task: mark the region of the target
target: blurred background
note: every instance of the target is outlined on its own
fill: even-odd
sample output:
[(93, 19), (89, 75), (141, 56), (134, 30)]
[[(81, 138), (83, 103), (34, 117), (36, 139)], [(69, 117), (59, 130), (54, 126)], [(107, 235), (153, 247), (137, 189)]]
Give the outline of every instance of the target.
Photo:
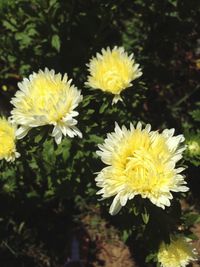
[[(95, 174), (103, 166), (95, 153), (98, 143), (101, 143), (108, 132), (113, 130), (115, 119), (120, 125), (140, 121), (152, 123), (153, 129), (176, 128), (176, 134), (184, 133), (188, 147), (184, 155), (185, 163), (188, 167), (186, 172), (187, 180), (191, 190), (181, 208), (199, 213), (199, 199), (200, 187), (198, 170), (200, 155), (200, 133), (198, 129), (200, 118), (200, 101), (199, 97), (200, 79), (200, 2), (196, 0), (123, 0), (104, 1), (93, 0), (0, 0), (0, 114), (9, 116), (11, 108), (10, 100), (17, 90), (17, 83), (33, 72), (46, 67), (55, 69), (56, 72), (67, 73), (84, 95), (84, 100), (79, 109), (79, 128), (84, 134), (83, 140), (70, 141), (67, 137), (58, 148), (50, 138), (44, 141), (37, 130), (21, 143), (21, 149), (26, 161), (19, 161), (14, 164), (0, 163), (0, 265), (4, 267), (105, 266), (110, 267), (127, 266), (155, 266), (144, 262), (147, 254), (144, 243), (139, 242), (141, 231), (137, 230), (137, 235), (133, 238), (136, 230), (130, 228), (131, 220), (124, 214), (111, 218), (108, 214), (108, 203), (102, 204), (97, 201), (96, 193), (97, 189), (94, 182)], [(136, 61), (143, 69), (143, 76), (135, 82), (133, 88), (128, 89), (123, 93), (124, 103), (119, 103), (113, 108), (110, 104), (111, 97), (97, 91), (92, 91), (84, 86), (87, 76), (86, 64), (92, 56), (107, 46), (116, 46), (124, 46), (128, 53), (134, 53)]]

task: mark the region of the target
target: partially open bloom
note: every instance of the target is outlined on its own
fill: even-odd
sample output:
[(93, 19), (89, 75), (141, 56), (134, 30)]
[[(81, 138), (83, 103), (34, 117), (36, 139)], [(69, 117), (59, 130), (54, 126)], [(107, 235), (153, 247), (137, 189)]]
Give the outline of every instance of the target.
[(196, 260), (196, 252), (190, 243), (188, 239), (183, 236), (175, 236), (171, 238), (170, 244), (161, 243), (157, 256), (158, 260), (162, 267), (183, 267), (187, 266), (190, 262), (191, 261)]
[(125, 52), (123, 47), (115, 47), (111, 50), (110, 48), (102, 49), (102, 54), (97, 53), (96, 57), (93, 57), (88, 65), (87, 64), (90, 74), (86, 83), (90, 87), (114, 94), (113, 104), (119, 100), (121, 100), (120, 93), (128, 87), (132, 86), (131, 82), (142, 75), (141, 69), (139, 68), (139, 64), (136, 64), (132, 53), (130, 56)]
[(15, 141), (16, 137), (15, 132), (16, 134), (16, 129), (14, 125), (10, 122), (4, 118), (0, 118), (0, 160), (4, 159), (8, 161), (14, 161), (15, 159), (16, 158), (20, 156), (20, 155), (17, 151), (16, 153), (16, 148)]
[(170, 201), (173, 197), (171, 192), (184, 192), (189, 189), (185, 185), (184, 177), (180, 174), (185, 168), (175, 168), (176, 163), (181, 159), (184, 146), (179, 147), (180, 143), (184, 141), (183, 135), (174, 136), (174, 129), (165, 129), (161, 134), (157, 131), (150, 131), (151, 127), (148, 123), (143, 130), (140, 121), (135, 129), (131, 123), (130, 126), (130, 130), (123, 126), (121, 128), (116, 124), (114, 132), (107, 135), (103, 145), (99, 145), (100, 151), (97, 151), (103, 162), (108, 165), (99, 172), (96, 178), (97, 186), (103, 188), (97, 193), (102, 195), (102, 199), (115, 196), (109, 211), (113, 216), (120, 210), (122, 206), (125, 206), (128, 200), (133, 199), (136, 195), (140, 195), (143, 198), (147, 198), (155, 205), (164, 209), (166, 206), (170, 206)]
[(77, 120), (73, 118), (78, 115), (78, 112), (74, 110), (82, 99), (81, 93), (75, 86), (71, 84), (72, 80), (68, 80), (67, 73), (62, 77), (60, 73), (56, 74), (54, 70), (48, 70), (46, 67), (45, 71), (39, 70), (39, 73), (34, 73), (27, 79), (25, 78), (22, 82), (18, 84), (19, 89), (15, 95), (11, 102), (15, 106), (11, 113), (12, 114), (11, 118), (16, 124), (21, 125), (17, 131), (17, 136), (19, 139), (24, 137), (32, 127), (36, 127), (46, 125), (52, 125), (54, 126), (52, 134), (57, 144), (61, 143), (62, 135), (72, 137), (76, 135), (82, 136), (80, 132), (75, 125), (77, 124)]
[(196, 133), (189, 131), (191, 132), (186, 132), (186, 142), (187, 148), (185, 154), (185, 159), (189, 161), (194, 165), (198, 167), (199, 165), (200, 167), (200, 133), (198, 130)]
[(200, 142), (199, 138), (194, 139), (196, 138), (189, 140), (188, 139), (187, 146), (187, 151), (189, 155), (194, 156), (199, 156), (200, 158)]

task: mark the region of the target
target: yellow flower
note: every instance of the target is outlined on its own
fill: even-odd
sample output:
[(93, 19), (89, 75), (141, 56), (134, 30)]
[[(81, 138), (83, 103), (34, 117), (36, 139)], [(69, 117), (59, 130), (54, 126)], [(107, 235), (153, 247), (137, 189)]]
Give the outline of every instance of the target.
[(158, 261), (161, 265), (163, 267), (184, 267), (188, 265), (190, 261), (195, 260), (196, 260), (196, 252), (192, 247), (188, 239), (187, 239), (183, 236), (176, 236), (171, 238), (171, 240), (170, 244), (166, 244), (163, 242), (160, 247), (157, 255)]
[(92, 58), (87, 66), (90, 73), (86, 85), (96, 89), (100, 89), (103, 91), (111, 93), (115, 95), (113, 101), (114, 104), (119, 100), (121, 100), (120, 93), (128, 87), (132, 86), (131, 82), (142, 75), (141, 69), (139, 68), (139, 64), (136, 64), (132, 53), (130, 56), (125, 52), (123, 47), (115, 47), (111, 50), (110, 48), (102, 49), (102, 54), (97, 53), (96, 57)]
[(113, 216), (120, 210), (122, 206), (125, 206), (128, 200), (133, 199), (136, 195), (140, 195), (143, 198), (147, 198), (155, 205), (164, 209), (166, 206), (170, 206), (170, 201), (173, 197), (171, 192), (184, 192), (189, 189), (185, 185), (184, 177), (180, 174), (185, 168), (175, 168), (176, 162), (180, 160), (185, 147), (179, 147), (180, 143), (184, 141), (183, 135), (173, 136), (174, 132), (174, 129), (165, 129), (162, 133), (158, 133), (158, 131), (150, 131), (151, 127), (148, 123), (143, 131), (140, 121), (135, 129), (131, 123), (129, 131), (124, 125), (121, 129), (116, 122), (116, 124), (114, 132), (107, 135), (103, 145), (99, 145), (100, 151), (96, 151), (106, 165), (109, 165), (101, 170), (96, 178), (97, 186), (101, 187), (101, 190), (96, 194), (102, 194), (103, 199), (115, 196), (109, 211)]
[(39, 70), (39, 73), (34, 73), (27, 79), (25, 78), (22, 82), (18, 84), (19, 89), (11, 102), (15, 106), (11, 113), (11, 117), (14, 122), (20, 126), (17, 132), (17, 137), (20, 139), (24, 137), (32, 127), (36, 127), (46, 125), (54, 125), (52, 135), (58, 145), (62, 139), (62, 135), (72, 137), (76, 135), (81, 137), (82, 135), (75, 125), (77, 124), (77, 120), (73, 118), (78, 115), (78, 112), (74, 110), (82, 99), (82, 96), (79, 90), (74, 86), (70, 84), (72, 80), (68, 80), (67, 73), (62, 77), (60, 73), (56, 75), (54, 70), (48, 70), (46, 67), (45, 71)]
[(9, 121), (4, 118), (0, 118), (0, 160), (5, 159), (8, 161), (13, 161), (21, 155), (17, 152), (16, 153), (15, 138), (16, 137), (15, 134), (16, 130), (15, 126), (10, 123)]

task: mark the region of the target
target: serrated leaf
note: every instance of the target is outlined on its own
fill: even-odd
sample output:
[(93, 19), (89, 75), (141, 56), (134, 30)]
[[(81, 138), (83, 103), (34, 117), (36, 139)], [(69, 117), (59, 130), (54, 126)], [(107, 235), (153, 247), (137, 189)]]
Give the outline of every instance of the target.
[(191, 226), (192, 225), (200, 222), (200, 215), (195, 213), (189, 213), (184, 216), (185, 223), (187, 226)]

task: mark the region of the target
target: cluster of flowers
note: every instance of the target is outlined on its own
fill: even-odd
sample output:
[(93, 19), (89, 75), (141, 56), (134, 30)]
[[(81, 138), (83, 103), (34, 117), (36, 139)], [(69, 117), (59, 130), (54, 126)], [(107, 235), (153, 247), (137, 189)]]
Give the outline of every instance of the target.
[[(151, 127), (148, 123), (144, 129), (139, 121), (135, 128), (131, 122), (129, 130), (124, 126), (120, 127), (116, 122), (114, 132), (108, 134), (103, 144), (100, 144), (97, 153), (101, 159), (107, 166), (100, 171), (96, 178), (97, 186), (101, 188), (98, 194), (101, 194), (103, 199), (107, 198), (114, 197), (110, 210), (111, 215), (116, 214), (130, 200), (139, 195), (143, 198), (147, 198), (155, 205), (163, 209), (169, 205), (173, 197), (172, 192), (186, 192), (188, 189), (184, 177), (181, 173), (185, 168), (176, 168), (176, 164), (182, 157), (185, 146), (181, 145), (184, 140), (183, 135), (174, 136), (174, 129), (166, 129), (160, 133), (157, 131), (151, 131)], [(72, 84), (72, 80), (68, 79), (67, 75), (55, 74), (54, 70), (48, 70), (47, 67), (44, 71), (40, 70), (38, 73), (34, 73), (17, 85), (19, 88), (11, 102), (14, 107), (8, 120), (4, 118), (0, 118), (0, 159), (4, 158), (8, 161), (12, 161), (20, 155), (16, 150), (15, 140), (25, 137), (31, 128), (46, 125), (52, 125), (53, 129), (51, 134), (55, 139), (56, 144), (60, 144), (63, 135), (71, 137), (77, 136), (82, 137), (82, 134), (76, 126), (78, 121), (74, 118), (79, 114), (75, 110), (83, 98), (80, 91)], [(101, 54), (97, 53), (96, 57), (93, 57), (88, 65), (89, 75), (86, 85), (90, 87), (114, 94), (113, 103), (117, 103), (118, 100), (122, 100), (120, 94), (126, 88), (132, 86), (131, 82), (142, 75), (139, 64), (136, 64), (132, 54), (129, 56), (122, 47), (114, 47), (114, 49), (103, 49)], [(177, 240), (173, 239), (170, 245), (162, 244), (157, 258), (163, 267), (176, 266), (186, 266), (189, 261), (194, 258), (194, 254), (187, 241), (182, 237)], [(168, 263), (166, 259), (173, 259), (169, 261)]]

